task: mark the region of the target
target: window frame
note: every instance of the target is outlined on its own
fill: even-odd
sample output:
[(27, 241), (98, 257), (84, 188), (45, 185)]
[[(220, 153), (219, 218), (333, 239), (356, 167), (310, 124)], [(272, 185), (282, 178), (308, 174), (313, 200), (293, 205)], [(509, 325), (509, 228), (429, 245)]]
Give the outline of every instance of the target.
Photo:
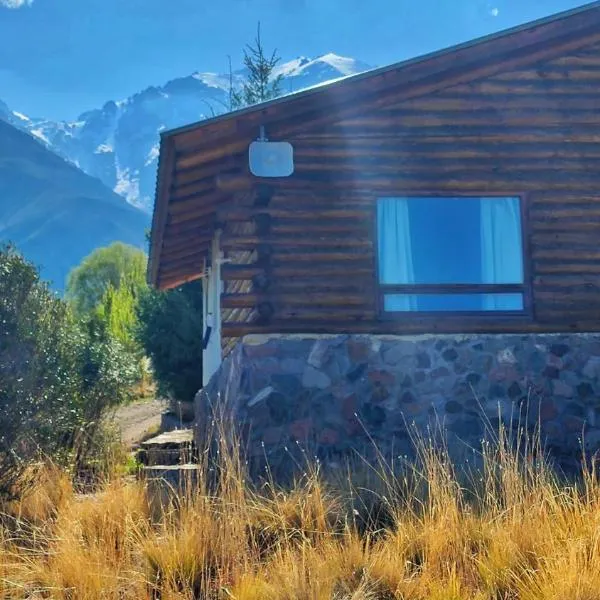
[[(505, 191), (500, 192), (454, 191), (449, 190), (430, 192), (419, 191), (385, 192), (375, 196), (372, 213), (372, 226), (374, 249), (374, 277), (377, 295), (377, 313), (380, 321), (429, 320), (481, 320), (488, 321), (496, 319), (505, 320), (510, 319), (518, 321), (532, 321), (534, 317), (531, 278), (532, 273), (527, 194), (523, 192)], [(384, 284), (380, 282), (379, 271), (378, 206), (379, 199), (396, 197), (405, 198), (446, 198), (450, 201), (454, 198), (518, 198), (520, 210), (522, 251), (523, 282), (519, 284)], [(523, 297), (523, 309), (518, 311), (421, 311), (386, 311), (384, 305), (384, 295), (393, 293), (406, 294), (483, 293), (521, 293)]]

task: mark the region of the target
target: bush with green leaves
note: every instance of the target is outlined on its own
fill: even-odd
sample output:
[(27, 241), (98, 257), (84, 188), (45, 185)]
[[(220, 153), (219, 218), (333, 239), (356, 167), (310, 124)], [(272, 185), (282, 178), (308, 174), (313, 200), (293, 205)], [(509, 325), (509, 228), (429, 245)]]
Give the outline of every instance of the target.
[(67, 283), (66, 296), (78, 314), (82, 316), (89, 314), (99, 306), (111, 288), (115, 290), (119, 289), (123, 282), (127, 282), (134, 294), (146, 287), (145, 277), (147, 260), (145, 253), (138, 248), (119, 242), (114, 242), (108, 246), (99, 248), (84, 258), (82, 262), (70, 272)]
[(74, 317), (68, 305), (54, 294), (40, 278), (37, 269), (29, 263), (12, 247), (0, 247), (0, 493), (8, 491), (24, 467), (39, 456), (49, 456), (57, 460), (73, 460), (76, 467), (87, 461), (94, 446), (93, 439), (100, 429), (101, 417), (107, 408), (124, 400), (132, 383), (135, 370), (122, 345), (107, 334), (105, 326), (97, 319), (92, 318), (83, 323)]
[(191, 401), (202, 386), (202, 341), (203, 337), (202, 314), (202, 291), (201, 282), (195, 281), (184, 285), (179, 288), (165, 292), (149, 290), (142, 296), (138, 305), (138, 339), (152, 363), (155, 381), (160, 395), (179, 401)]
[(149, 377), (142, 350), (135, 336), (137, 321), (136, 308), (139, 298), (147, 288), (145, 277), (147, 258), (142, 250), (119, 242), (115, 242), (106, 247), (97, 248), (72, 270), (69, 276), (66, 296), (74, 311), (81, 319), (88, 320), (93, 319), (97, 324), (103, 322), (105, 335), (118, 342), (129, 355), (128, 361), (135, 364), (136, 372), (135, 383), (139, 384)]

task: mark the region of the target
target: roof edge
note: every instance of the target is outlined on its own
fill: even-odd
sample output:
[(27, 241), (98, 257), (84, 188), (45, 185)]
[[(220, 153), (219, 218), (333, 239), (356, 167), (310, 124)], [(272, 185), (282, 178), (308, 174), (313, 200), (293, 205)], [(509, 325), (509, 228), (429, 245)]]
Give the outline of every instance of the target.
[(166, 222), (168, 206), (168, 194), (169, 188), (168, 184), (173, 167), (175, 158), (175, 151), (173, 143), (169, 137), (161, 141), (157, 172), (155, 199), (151, 226), (151, 230), (149, 244), (149, 253), (146, 278), (149, 285), (159, 289), (159, 265), (162, 242)]

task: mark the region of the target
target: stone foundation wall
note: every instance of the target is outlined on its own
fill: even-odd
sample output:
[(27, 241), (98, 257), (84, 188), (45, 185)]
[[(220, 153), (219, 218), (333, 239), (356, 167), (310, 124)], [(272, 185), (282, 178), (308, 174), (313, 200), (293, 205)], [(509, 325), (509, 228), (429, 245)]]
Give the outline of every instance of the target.
[(500, 420), (510, 428), (519, 424), (533, 430), (539, 422), (541, 435), (549, 450), (563, 460), (575, 460), (582, 441), (591, 453), (600, 447), (600, 336), (583, 334), (551, 335), (388, 336), (248, 336), (240, 341), (209, 385), (195, 398), (199, 437), (216, 406), (233, 418), (247, 446), (248, 457), (260, 460), (278, 457), (292, 449), (306, 451), (324, 461), (334, 461), (357, 450), (368, 457), (375, 445), (386, 455), (410, 455), (412, 451), (410, 429), (424, 432), (442, 424), (453, 448), (479, 447), (486, 432), (497, 432)]

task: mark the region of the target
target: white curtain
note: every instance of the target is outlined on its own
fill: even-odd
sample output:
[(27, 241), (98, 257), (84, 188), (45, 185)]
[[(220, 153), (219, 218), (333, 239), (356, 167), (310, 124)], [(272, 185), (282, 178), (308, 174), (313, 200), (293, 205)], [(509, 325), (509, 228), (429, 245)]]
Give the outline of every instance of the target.
[[(377, 209), (379, 274), (380, 284), (409, 284), (415, 281), (410, 229), (409, 207), (407, 198), (384, 198), (378, 200)], [(404, 294), (386, 294), (384, 300), (384, 311), (407, 311), (416, 309), (416, 297)]]
[[(521, 228), (520, 205), (518, 198), (483, 198), (480, 203), (481, 209), (481, 225), (480, 230), (482, 254), (482, 283), (497, 284), (523, 283), (522, 245)], [(486, 294), (483, 300), (484, 310), (521, 310), (523, 300), (521, 294)]]

